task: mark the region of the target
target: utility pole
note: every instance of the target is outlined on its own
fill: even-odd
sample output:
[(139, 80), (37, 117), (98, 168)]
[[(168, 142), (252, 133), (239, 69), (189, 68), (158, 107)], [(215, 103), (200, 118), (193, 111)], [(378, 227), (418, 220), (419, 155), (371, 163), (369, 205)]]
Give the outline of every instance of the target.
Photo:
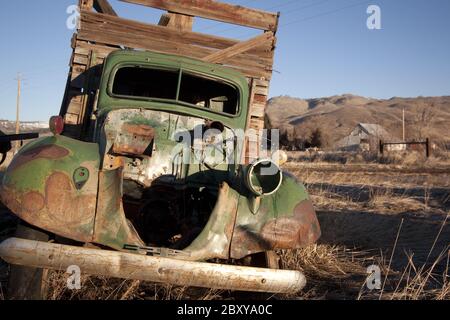
[[(21, 87), (22, 77), (20, 73), (18, 73), (17, 78), (18, 85), (17, 90), (17, 95), (16, 114), (16, 132), (14, 133), (19, 134), (20, 132), (20, 107), (21, 91)], [(20, 143), (19, 141), (16, 141), (15, 152), (19, 149)]]
[(402, 120), (403, 136), (403, 142), (406, 142), (405, 129), (405, 109), (403, 106), (403, 115)]

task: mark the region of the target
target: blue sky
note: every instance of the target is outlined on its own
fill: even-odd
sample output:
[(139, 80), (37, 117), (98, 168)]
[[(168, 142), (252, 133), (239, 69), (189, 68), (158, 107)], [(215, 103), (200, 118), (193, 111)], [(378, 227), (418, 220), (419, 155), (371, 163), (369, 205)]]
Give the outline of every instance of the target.
[[(275, 68), (270, 96), (285, 94), (303, 98), (320, 97), (348, 93), (378, 98), (450, 95), (450, 0), (444, 0), (274, 0), (226, 0), (226, 2), (281, 12)], [(51, 115), (58, 114), (65, 86), (71, 50), (69, 44), (73, 31), (66, 28), (67, 7), (78, 2), (77, 0), (16, 0), (3, 2), (0, 13), (0, 38), (2, 42), (0, 53), (0, 119), (14, 119), (17, 87), (16, 74), (20, 71), (25, 79), (22, 92), (22, 120), (47, 120)], [(193, 28), (197, 31), (242, 39), (249, 38), (257, 32), (244, 28), (221, 24), (200, 19)], [(157, 22), (162, 12), (140, 6), (121, 3), (117, 0), (109, 0), (120, 16), (151, 22)], [(382, 30), (369, 30), (366, 26), (367, 8), (371, 3), (381, 8)]]

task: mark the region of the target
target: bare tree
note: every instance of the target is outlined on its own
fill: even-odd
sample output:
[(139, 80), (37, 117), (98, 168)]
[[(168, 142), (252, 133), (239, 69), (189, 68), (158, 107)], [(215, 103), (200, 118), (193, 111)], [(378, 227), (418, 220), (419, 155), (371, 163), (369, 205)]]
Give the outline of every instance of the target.
[(412, 127), (415, 132), (414, 136), (418, 139), (422, 139), (426, 138), (429, 134), (430, 128), (432, 128), (437, 111), (436, 108), (435, 103), (428, 104), (424, 102), (420, 102), (413, 110), (414, 114), (412, 121)]

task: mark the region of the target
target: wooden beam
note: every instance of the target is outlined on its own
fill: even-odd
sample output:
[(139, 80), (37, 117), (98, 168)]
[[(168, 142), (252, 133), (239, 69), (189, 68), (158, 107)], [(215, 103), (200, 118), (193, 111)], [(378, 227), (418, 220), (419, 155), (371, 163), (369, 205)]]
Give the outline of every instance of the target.
[(193, 21), (194, 17), (191, 16), (174, 13), (169, 13), (171, 16), (170, 20), (167, 26), (175, 29), (182, 32), (188, 31), (192, 31), (193, 25)]
[(260, 10), (252, 9), (236, 5), (227, 4), (212, 0), (191, 0), (187, 1), (173, 0), (121, 0), (119, 1), (152, 7), (158, 9), (190, 16), (195, 16), (218, 21), (250, 27), (258, 29), (276, 32), (278, 21), (278, 14), (268, 12)]
[(271, 31), (263, 34), (243, 42), (240, 42), (230, 47), (216, 52), (203, 58), (204, 61), (214, 63), (219, 63), (230, 58), (243, 53), (257, 46), (259, 46), (263, 43), (268, 41), (273, 42), (274, 40), (274, 35)]
[(161, 26), (166, 26), (168, 25), (170, 21), (172, 16), (171, 15), (170, 13), (164, 13), (166, 14), (162, 14), (159, 21), (158, 25)]
[(92, 10), (93, 4), (93, 0), (79, 0), (79, 6), (81, 10), (85, 10), (88, 11)]
[(94, 0), (94, 5), (93, 3), (94, 8), (97, 12), (114, 16), (117, 16), (117, 14), (113, 8), (108, 1), (109, 0)]

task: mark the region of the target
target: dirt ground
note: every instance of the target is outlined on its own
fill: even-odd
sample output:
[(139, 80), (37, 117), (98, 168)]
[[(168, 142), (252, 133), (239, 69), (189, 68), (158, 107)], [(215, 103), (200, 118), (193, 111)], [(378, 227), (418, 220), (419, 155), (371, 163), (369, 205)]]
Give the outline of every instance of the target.
[[(288, 299), (450, 299), (449, 255), (450, 235), (449, 213), (450, 209), (450, 167), (432, 168), (404, 168), (392, 166), (372, 165), (355, 166), (334, 164), (326, 166), (291, 162), (284, 167), (305, 183), (314, 203), (322, 229), (322, 237), (317, 245), (297, 251), (280, 251), (284, 268), (302, 270), (306, 275), (309, 282), (303, 293), (293, 296), (276, 295), (270, 298)], [(85, 276), (83, 289), (76, 293), (65, 289), (65, 273), (51, 272), (49, 299), (226, 299), (261, 298), (256, 295), (213, 290), (186, 288), (177, 288), (170, 286)], [(376, 264), (382, 269), (383, 289), (376, 291), (366, 289), (367, 266)], [(14, 228), (15, 218), (7, 213), (6, 209), (0, 205), (0, 240), (10, 235)], [(0, 262), (0, 299), (2, 299), (7, 281), (8, 265)]]

